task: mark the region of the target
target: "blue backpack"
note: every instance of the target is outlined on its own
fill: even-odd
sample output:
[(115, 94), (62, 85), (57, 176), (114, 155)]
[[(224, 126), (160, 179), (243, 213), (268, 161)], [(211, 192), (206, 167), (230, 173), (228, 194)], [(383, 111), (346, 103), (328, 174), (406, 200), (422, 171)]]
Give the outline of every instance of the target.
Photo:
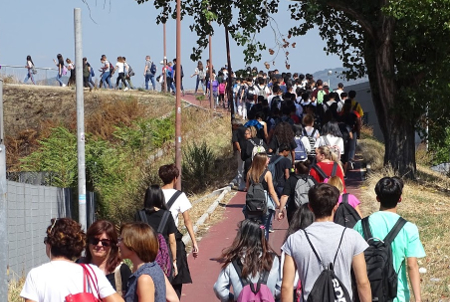
[(295, 149), (295, 161), (305, 161), (307, 158), (307, 152), (304, 145), (301, 140), (301, 137), (296, 135), (295, 140), (297, 146)]
[(270, 171), (272, 175), (272, 180), (274, 187), (277, 187), (277, 180), (278, 178), (276, 174), (276, 164), (282, 160), (283, 156), (279, 156), (274, 162), (270, 162), (268, 165), (268, 171)]

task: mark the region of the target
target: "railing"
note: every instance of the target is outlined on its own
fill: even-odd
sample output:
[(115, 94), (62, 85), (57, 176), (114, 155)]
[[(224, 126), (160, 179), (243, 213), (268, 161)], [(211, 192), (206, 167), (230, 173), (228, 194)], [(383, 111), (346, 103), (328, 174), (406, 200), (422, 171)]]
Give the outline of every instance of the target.
[[(6, 83), (8, 80), (12, 83), (22, 83), (28, 73), (28, 69), (23, 65), (0, 65), (0, 77), (4, 79)], [(58, 71), (56, 67), (35, 67), (38, 73), (33, 75), (35, 81), (37, 85), (49, 85), (53, 84), (53, 80), (56, 76)], [(30, 84), (32, 80), (28, 80)]]

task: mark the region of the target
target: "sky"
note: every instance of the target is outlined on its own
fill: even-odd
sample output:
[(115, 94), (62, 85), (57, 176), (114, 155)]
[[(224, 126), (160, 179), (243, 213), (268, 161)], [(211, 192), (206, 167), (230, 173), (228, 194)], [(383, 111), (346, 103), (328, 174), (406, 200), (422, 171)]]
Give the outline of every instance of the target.
[[(143, 75), (145, 56), (150, 55), (154, 61), (160, 62), (163, 58), (163, 26), (156, 24), (157, 11), (151, 1), (138, 5), (135, 0), (47, 0), (43, 1), (16, 0), (4, 2), (0, 11), (0, 65), (26, 65), (26, 55), (31, 55), (36, 67), (55, 67), (53, 61), (58, 53), (73, 60), (75, 56), (74, 35), (74, 8), (82, 8), (82, 34), (83, 54), (94, 68), (97, 74), (100, 67), (100, 55), (105, 54), (115, 64), (117, 56), (126, 56), (128, 62), (136, 73), (133, 82), (135, 86), (142, 87), (144, 82)], [(290, 42), (296, 42), (296, 48), (289, 48), (289, 58), (292, 72), (313, 73), (320, 70), (342, 67), (340, 59), (335, 55), (326, 55), (324, 50), (325, 42), (321, 40), (318, 31), (314, 29), (304, 36), (291, 38)], [(198, 37), (187, 27), (192, 23), (192, 19), (188, 17), (182, 21), (181, 50), (181, 61), (185, 76), (183, 83), (186, 90), (195, 86), (195, 79), (188, 78), (194, 71), (197, 63), (190, 60), (191, 51)], [(224, 66), (226, 62), (224, 28), (214, 25), (215, 34), (212, 38), (212, 57), (215, 68)], [(274, 18), (281, 32), (287, 34), (287, 30), (294, 24), (287, 9), (288, 1), (281, 1), (279, 12)], [(176, 20), (169, 20), (166, 26), (167, 36), (167, 60), (175, 59), (176, 34)], [(243, 49), (230, 40), (232, 66), (234, 70), (245, 68)], [(273, 33), (268, 27), (255, 37), (269, 47), (275, 46)], [(285, 72), (284, 56), (280, 53), (271, 67)], [(274, 58), (265, 50), (261, 62), (251, 64), (263, 70), (265, 61), (273, 62)], [(26, 71), (2, 67), (1, 73), (14, 73), (20, 78), (24, 77)], [(207, 48), (202, 55), (203, 64), (209, 56)], [(45, 72), (38, 71), (38, 76), (43, 77)], [(49, 76), (54, 74), (49, 72)]]

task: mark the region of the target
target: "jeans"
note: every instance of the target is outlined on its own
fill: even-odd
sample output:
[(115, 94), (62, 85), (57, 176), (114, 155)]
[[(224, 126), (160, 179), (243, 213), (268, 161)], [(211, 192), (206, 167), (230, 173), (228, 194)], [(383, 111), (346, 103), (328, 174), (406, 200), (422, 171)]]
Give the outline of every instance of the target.
[(269, 230), (271, 225), (273, 214), (274, 216), (275, 211), (271, 209), (269, 209), (266, 214), (266, 215), (261, 216), (262, 225), (265, 227), (265, 232), (266, 240), (270, 239), (269, 238)]
[[(112, 88), (110, 73), (108, 70), (107, 72), (103, 73), (102, 78), (101, 76), (101, 80), (103, 87), (108, 88), (106, 87)], [(107, 85), (108, 83), (108, 87)]]
[(200, 83), (201, 85), (201, 89), (202, 87), (203, 92), (205, 92), (204, 81), (205, 80), (200, 80), (199, 76), (197, 74), (196, 82), (195, 93), (197, 93), (198, 87)]
[(356, 131), (353, 131), (353, 139), (349, 140), (348, 160), (349, 161), (354, 161), (355, 151), (356, 153), (357, 139), (357, 135)]
[(66, 85), (62, 82), (61, 78), (62, 80), (62, 75), (58, 73), (56, 77), (56, 80), (59, 82), (60, 86)]
[(96, 87), (95, 81), (94, 81), (92, 76), (90, 73), (88, 80), (90, 84), (91, 87)]
[(31, 69), (29, 69), (27, 75), (24, 80), (24, 84), (25, 83), (29, 80), (27, 79), (31, 79), (32, 83), (35, 84), (34, 77), (32, 73)]
[(146, 74), (145, 77), (145, 89), (148, 90), (149, 88), (149, 81), (151, 81), (152, 85), (152, 90), (155, 90), (156, 88), (155, 76), (152, 74)]
[(237, 167), (237, 174), (235, 178), (236, 182), (236, 186), (237, 185), (239, 190), (243, 190), (245, 187), (245, 182), (243, 172), (244, 174), (244, 161), (242, 161), (240, 152), (236, 151)]

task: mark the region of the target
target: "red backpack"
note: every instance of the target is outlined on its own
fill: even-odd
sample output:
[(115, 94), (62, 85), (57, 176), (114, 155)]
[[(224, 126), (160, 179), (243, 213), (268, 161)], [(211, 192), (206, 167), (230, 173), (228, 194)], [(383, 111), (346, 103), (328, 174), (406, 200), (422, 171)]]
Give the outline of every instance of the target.
[[(275, 302), (273, 293), (270, 290), (267, 285), (268, 275), (269, 277), (269, 272), (265, 271), (260, 274), (259, 281), (255, 284), (251, 281), (249, 277), (241, 280), (243, 287), (237, 299), (237, 302)], [(232, 263), (239, 277), (243, 276), (242, 275), (242, 264), (239, 259), (233, 259)]]
[[(100, 297), (98, 282), (97, 277), (94, 271), (90, 265), (86, 264), (80, 264), (83, 269), (83, 292), (75, 294), (70, 294), (64, 298), (66, 302), (98, 302), (102, 300), (96, 298), (93, 292), (95, 291), (98, 297)], [(87, 290), (86, 285), (89, 285)]]
[(224, 94), (225, 92), (225, 87), (226, 87), (225, 83), (220, 83), (219, 86), (219, 94)]

